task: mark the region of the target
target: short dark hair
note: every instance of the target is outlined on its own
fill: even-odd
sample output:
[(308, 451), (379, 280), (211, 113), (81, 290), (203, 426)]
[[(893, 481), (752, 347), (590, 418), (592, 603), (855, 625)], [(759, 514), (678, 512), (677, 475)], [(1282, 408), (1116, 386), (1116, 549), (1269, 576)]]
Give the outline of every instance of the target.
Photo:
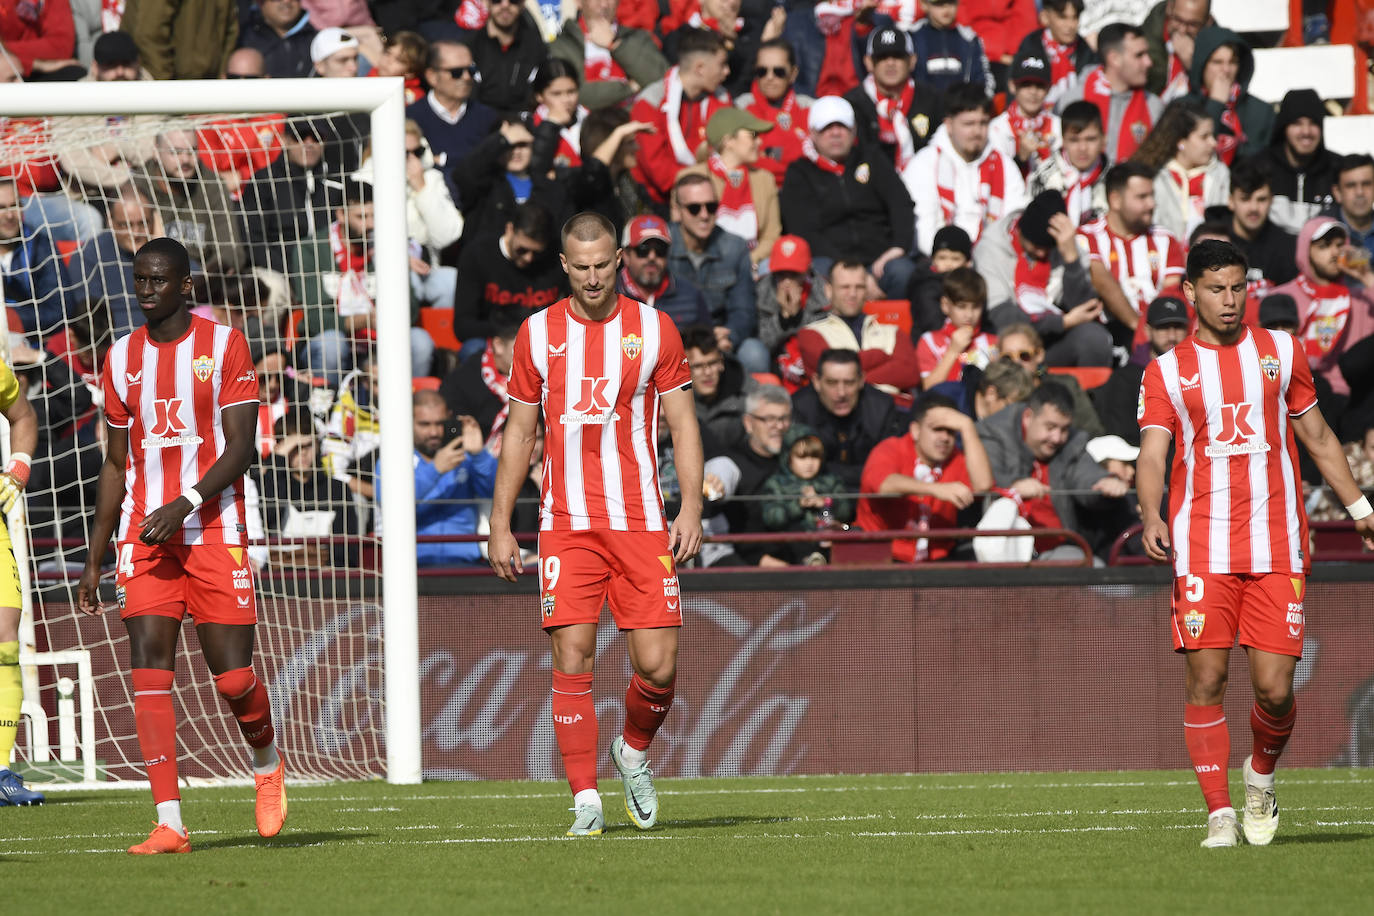
[(504, 306), (492, 309), (491, 318), (493, 332), (492, 336), (504, 340), (513, 340), (517, 335), (520, 327), (531, 314), (531, 310), (518, 306)]
[(188, 251), (182, 243), (172, 238), (163, 236), (151, 239), (140, 247), (135, 255), (135, 259), (147, 256), (160, 256), (166, 258), (177, 273), (178, 278), (184, 278), (191, 276), (191, 265)]
[(715, 187), (709, 176), (700, 172), (691, 171), (680, 175), (673, 184), (672, 191), (673, 198), (675, 201), (681, 189), (698, 184), (705, 184), (709, 185), (719, 198), (719, 193), (715, 191)]
[(1104, 61), (1109, 53), (1121, 52), (1125, 41), (1127, 37), (1143, 38), (1144, 34), (1139, 27), (1125, 23), (1118, 22), (1106, 25), (1098, 32), (1098, 53)]
[(694, 55), (713, 55), (727, 50), (720, 34), (713, 30), (695, 28), (687, 31), (680, 40), (678, 46), (678, 60)]
[(590, 153), (602, 144), (616, 129), (630, 120), (628, 112), (616, 105), (591, 110), (583, 120), (579, 140)]
[(697, 324), (685, 327), (682, 331), (683, 351), (695, 349), (704, 354), (709, 354), (717, 352), (719, 348), (717, 338), (713, 327), (706, 325)]
[(791, 42), (784, 38), (779, 37), (760, 43), (756, 51), (756, 56), (755, 60), (757, 60), (757, 53), (767, 49), (775, 49), (784, 51), (787, 55), (789, 66), (796, 66), (796, 52)]
[(546, 246), (550, 243), (552, 234), (552, 218), (547, 209), (537, 202), (531, 200), (515, 206), (508, 221), (516, 231), (520, 232), (534, 242)]
[(1336, 169), (1336, 180), (1338, 184), (1343, 173), (1364, 167), (1374, 167), (1374, 157), (1367, 153), (1355, 153), (1342, 156), (1339, 158)]
[(373, 186), (369, 183), (350, 176), (345, 176), (339, 185), (336, 195), (336, 207), (340, 209), (372, 203), (373, 198)]
[(920, 423), (931, 409), (944, 407), (958, 411), (958, 404), (949, 396), (935, 392), (930, 392), (923, 395), (916, 403), (911, 413), (911, 423)]
[(614, 226), (604, 215), (593, 211), (582, 211), (566, 221), (562, 228), (560, 240), (565, 250), (570, 237), (585, 242), (597, 241), (602, 235), (608, 236), (615, 243), (617, 239)]
[(1027, 407), (1035, 414), (1039, 414), (1044, 407), (1051, 406), (1066, 416), (1072, 418), (1075, 412), (1073, 396), (1065, 386), (1057, 382), (1048, 380), (1042, 382), (1030, 395), (1025, 402)]
[(862, 270), (867, 272), (868, 268), (865, 263), (853, 257), (845, 257), (834, 260), (826, 274), (827, 280), (833, 280), (836, 271), (840, 269), (851, 270)]
[(1061, 131), (1063, 135), (1076, 134), (1093, 126), (1101, 130), (1103, 126), (1101, 111), (1095, 103), (1085, 100), (1080, 100), (1067, 105), (1060, 117), (1061, 121)]
[(1248, 271), (1248, 261), (1240, 249), (1230, 242), (1209, 239), (1201, 241), (1189, 249), (1186, 262), (1186, 279), (1195, 285), (1205, 272), (1234, 265), (1240, 267), (1243, 275)]
[(1085, 6), (1084, 0), (1043, 0), (1042, 4), (1042, 8), (1048, 9), (1061, 14), (1071, 5), (1079, 15), (1083, 13)]
[(471, 56), (471, 48), (466, 43), (454, 40), (444, 39), (431, 42), (428, 47), (425, 62), (426, 69), (441, 69), (442, 53), (445, 48), (463, 48), (468, 50)]
[(555, 79), (566, 77), (573, 80), (576, 85), (581, 86), (581, 77), (576, 67), (563, 58), (551, 56), (545, 59), (532, 76), (530, 84), (532, 94), (537, 95), (543, 93)]
[(858, 354), (855, 350), (836, 348), (828, 348), (821, 353), (817, 363), (816, 376), (820, 375), (827, 364), (842, 365), (854, 365), (862, 376), (862, 365)]
[(1142, 178), (1153, 183), (1155, 173), (1142, 163), (1133, 160), (1129, 160), (1112, 166), (1107, 172), (1104, 178), (1105, 191), (1108, 196), (1124, 191), (1132, 178)]
[(945, 273), (942, 278), (941, 289), (941, 296), (953, 302), (974, 302), (986, 307), (987, 293), (986, 281), (977, 271), (969, 267), (959, 267)]
[(946, 118), (952, 118), (960, 114), (973, 111), (979, 111), (991, 115), (992, 101), (986, 94), (981, 84), (961, 83), (952, 84), (946, 91), (944, 97), (944, 110)]
[(1201, 223), (1189, 234), (1188, 241), (1189, 246), (1195, 245), (1206, 236), (1230, 238), (1232, 237), (1230, 223), (1214, 219), (1208, 219)]
[(1261, 156), (1256, 155), (1237, 160), (1232, 166), (1230, 187), (1232, 191), (1238, 191), (1248, 197), (1266, 186), (1272, 189), (1273, 177), (1270, 168)]

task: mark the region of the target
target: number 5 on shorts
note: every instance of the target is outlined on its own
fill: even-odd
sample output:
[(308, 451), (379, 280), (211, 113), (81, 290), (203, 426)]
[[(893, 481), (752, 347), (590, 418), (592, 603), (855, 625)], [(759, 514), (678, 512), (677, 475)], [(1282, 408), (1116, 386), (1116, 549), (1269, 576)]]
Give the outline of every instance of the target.
[(553, 591), (559, 578), (560, 570), (559, 558), (555, 555), (541, 558), (540, 571), (543, 582), (541, 590), (546, 593)]
[(1187, 601), (1195, 604), (1202, 600), (1204, 592), (1204, 580), (1199, 576), (1188, 574), (1185, 578), (1184, 596)]
[(121, 544), (116, 567), (117, 577), (122, 577), (126, 580), (133, 577), (134, 573), (133, 553), (134, 549), (134, 543)]

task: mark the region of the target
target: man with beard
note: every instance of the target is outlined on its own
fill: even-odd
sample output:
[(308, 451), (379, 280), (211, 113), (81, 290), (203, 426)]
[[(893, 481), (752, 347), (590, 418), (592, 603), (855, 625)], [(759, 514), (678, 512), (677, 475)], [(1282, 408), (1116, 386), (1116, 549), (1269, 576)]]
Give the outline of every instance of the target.
[(1297, 274), (1295, 235), (1278, 226), (1270, 219), (1273, 196), (1271, 171), (1264, 160), (1257, 156), (1237, 161), (1232, 167), (1229, 197), (1230, 236), (1233, 244), (1245, 255), (1249, 263), (1247, 296), (1263, 298), (1274, 286), (1289, 283)]
[(58, 325), (64, 318), (62, 290), (66, 285), (65, 271), (46, 232), (40, 229), (28, 235), (23, 224), (19, 190), (14, 178), (0, 178), (0, 264), (4, 265), (0, 272), (6, 308), (14, 311), (26, 332), (46, 333)]
[(1055, 110), (1062, 115), (1068, 105), (1081, 100), (1089, 101), (1099, 108), (1106, 135), (1106, 155), (1111, 162), (1124, 162), (1140, 145), (1163, 111), (1163, 104), (1159, 97), (1145, 90), (1146, 78), (1151, 62), (1145, 37), (1137, 27), (1114, 23), (1102, 29), (1098, 37), (1098, 51), (1105, 63), (1089, 69), (1078, 84), (1060, 98)]
[(241, 206), (245, 222), (251, 263), (285, 273), (287, 253), (299, 240), (311, 238), (329, 222), (329, 206), (324, 159), (324, 135), (330, 136), (327, 126), (315, 118), (293, 116), (286, 119), (282, 135), (282, 154), (270, 164), (258, 170), (243, 187)]
[(843, 96), (853, 108), (860, 143), (876, 147), (889, 155), (896, 169), (900, 172), (917, 152), (924, 147), (942, 115), (942, 100), (939, 92), (911, 77), (917, 61), (910, 34), (889, 25), (873, 32), (868, 40), (864, 64), (869, 73), (860, 85)]
[(825, 467), (839, 475), (850, 491), (858, 492), (864, 461), (874, 447), (882, 440), (899, 433), (902, 425), (891, 396), (866, 383), (859, 354), (853, 350), (829, 349), (820, 354), (818, 367), (810, 385), (798, 391), (792, 401), (796, 419), (809, 427), (825, 444)]
[(1300, 232), (1304, 223), (1332, 204), (1338, 157), (1324, 146), (1323, 127), (1326, 111), (1320, 96), (1313, 89), (1294, 89), (1285, 94), (1281, 102), (1266, 156), (1271, 170), (1274, 199), (1270, 218), (1285, 230), (1295, 233)]
[(530, 83), (534, 74), (547, 58), (547, 49), (538, 26), (522, 4), (514, 0), (492, 0), (487, 4), (488, 12), (483, 28), (464, 33), (481, 77), (476, 93), (481, 102), (498, 111), (524, 111), (530, 107)]
[(617, 280), (617, 291), (668, 314), (680, 332), (693, 325), (711, 325), (710, 312), (699, 289), (689, 281), (675, 276), (668, 270), (667, 261), (671, 240), (667, 224), (658, 216), (641, 214), (627, 224), (622, 234), (622, 267)]

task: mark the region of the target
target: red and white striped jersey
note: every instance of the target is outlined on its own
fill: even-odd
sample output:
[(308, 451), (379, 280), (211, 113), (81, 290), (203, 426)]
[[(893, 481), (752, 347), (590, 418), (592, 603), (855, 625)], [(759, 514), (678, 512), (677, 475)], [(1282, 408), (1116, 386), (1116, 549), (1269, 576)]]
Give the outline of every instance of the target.
[[(117, 340), (107, 355), (102, 378), (107, 424), (128, 430), (129, 449), (118, 539), (123, 542), (147, 514), (167, 504), (195, 485), (221, 455), (226, 444), (221, 419), (222, 408), (244, 403), (258, 403), (258, 384), (246, 341), (239, 331), (193, 314), (188, 332), (175, 342), (159, 343), (150, 339), (144, 326)], [(181, 532), (169, 542), (188, 545), (245, 543), (244, 489), (240, 480), (188, 515)]]
[(686, 387), (692, 381), (680, 336), (667, 314), (622, 295), (613, 314), (599, 323), (583, 320), (570, 313), (568, 298), (529, 318), (518, 331), (508, 389), (510, 399), (542, 407), (545, 426), (545, 452), (542, 481), (541, 530), (580, 530), (661, 531), (667, 529), (659, 481), (656, 445), (660, 394)]
[(1305, 573), (1307, 531), (1295, 439), (1290, 420), (1317, 406), (1316, 394), (1308, 362), (1291, 335), (1253, 327), (1234, 345), (1221, 347), (1200, 342), (1193, 336), (1149, 364), (1142, 380), (1138, 413), (1140, 428), (1159, 427), (1174, 436), (1176, 451), (1170, 482), (1170, 527), (1176, 575), (1215, 574)]
[(1179, 241), (1168, 230), (1154, 225), (1146, 232), (1133, 236), (1121, 236), (1111, 231), (1105, 215), (1079, 227), (1080, 249), (1084, 249), (1091, 260), (1101, 262), (1117, 280), (1126, 296), (1136, 307), (1142, 318), (1151, 302), (1166, 288), (1182, 281), (1185, 271), (1185, 252)]

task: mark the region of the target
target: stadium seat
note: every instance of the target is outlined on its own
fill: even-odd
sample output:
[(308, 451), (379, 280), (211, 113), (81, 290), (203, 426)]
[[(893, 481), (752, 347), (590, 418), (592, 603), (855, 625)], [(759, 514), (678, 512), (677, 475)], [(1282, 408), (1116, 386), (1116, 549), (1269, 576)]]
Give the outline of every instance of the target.
[(1323, 123), (1323, 133), (1325, 144), (1332, 152), (1340, 154), (1350, 154), (1368, 152), (1374, 148), (1374, 115), (1359, 115), (1357, 116), (1327, 117)]
[(412, 377), (412, 392), (417, 392), (423, 390), (437, 390), (440, 385), (440, 379), (432, 376)]
[(1211, 13), (1217, 24), (1240, 33), (1283, 32), (1289, 28), (1289, 0), (1212, 0)]
[(751, 374), (754, 381), (759, 385), (769, 385), (782, 386), (782, 379), (776, 374), (768, 372), (756, 372)]
[(864, 312), (875, 316), (880, 323), (893, 325), (897, 326), (902, 333), (909, 334), (911, 327), (911, 318), (910, 303), (906, 300), (893, 299), (889, 300), (871, 300), (865, 303)]
[(1077, 379), (1083, 389), (1088, 390), (1103, 385), (1110, 377), (1113, 370), (1109, 367), (1049, 367), (1048, 372), (1055, 375), (1071, 376)]
[(457, 339), (453, 331), (453, 308), (427, 307), (420, 309), (420, 317), (421, 327), (428, 332), (431, 338), (437, 347), (454, 350), (459, 350), (463, 343)]
[(1263, 49), (1254, 50), (1255, 72), (1249, 86), (1250, 94), (1264, 101), (1278, 103), (1289, 89), (1312, 88), (1324, 99), (1350, 99), (1354, 94), (1355, 51), (1352, 45), (1324, 45), (1307, 47)]

